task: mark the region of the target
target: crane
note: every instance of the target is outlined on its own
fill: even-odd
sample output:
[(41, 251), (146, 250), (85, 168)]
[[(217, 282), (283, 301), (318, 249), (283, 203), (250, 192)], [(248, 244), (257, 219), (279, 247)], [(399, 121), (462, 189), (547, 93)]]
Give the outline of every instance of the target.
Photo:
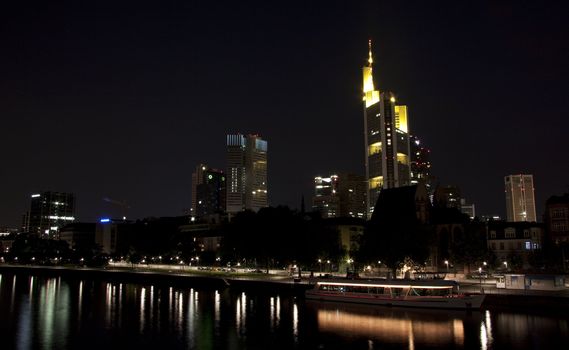
[(123, 220), (126, 220), (126, 212), (130, 207), (126, 201), (127, 200), (118, 200), (106, 197), (105, 198), (104, 196), (103, 201), (120, 206), (122, 211)]

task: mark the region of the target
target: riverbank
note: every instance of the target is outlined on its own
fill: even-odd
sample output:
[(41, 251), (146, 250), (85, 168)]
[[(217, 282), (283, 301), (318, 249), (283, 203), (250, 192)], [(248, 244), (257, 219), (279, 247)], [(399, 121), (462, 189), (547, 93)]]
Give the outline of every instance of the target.
[[(311, 288), (308, 279), (304, 278), (300, 281), (295, 282), (293, 278), (285, 274), (247, 273), (212, 273), (205, 271), (183, 270), (158, 270), (135, 268), (115, 267), (109, 268), (63, 267), (20, 265), (9, 265), (1, 264), (0, 273), (18, 274), (73, 278), (78, 279), (96, 279), (114, 282), (146, 284), (165, 284), (183, 287), (190, 286), (219, 289), (229, 288), (246, 291), (250, 290), (290, 294), (303, 297), (306, 289)], [(474, 294), (484, 293), (486, 297), (483, 306), (488, 308), (520, 310), (559, 311), (569, 311), (569, 290), (553, 292), (549, 291), (516, 290), (500, 289), (491, 284), (478, 284), (467, 281), (459, 281), (463, 292)]]
[(310, 287), (307, 281), (296, 283), (290, 278), (279, 276), (260, 275), (243, 273), (239, 274), (216, 274), (204, 272), (198, 272), (179, 270), (166, 271), (146, 269), (118, 268), (59, 267), (47, 266), (15, 265), (0, 265), (0, 273), (22, 274), (55, 277), (62, 277), (78, 279), (95, 279), (116, 282), (146, 284), (168, 284), (182, 287), (191, 286), (198, 286), (204, 288), (223, 289), (229, 287), (241, 290), (264, 290), (270, 292), (289, 293), (303, 295), (304, 291)]

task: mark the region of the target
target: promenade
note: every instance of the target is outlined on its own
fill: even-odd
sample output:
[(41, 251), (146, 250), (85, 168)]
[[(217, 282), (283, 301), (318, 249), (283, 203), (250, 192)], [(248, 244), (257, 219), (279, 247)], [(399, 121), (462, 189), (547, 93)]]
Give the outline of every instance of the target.
[[(302, 272), (300, 280), (298, 274), (291, 275), (287, 270), (269, 270), (269, 274), (262, 270), (243, 268), (221, 271), (212, 268), (192, 266), (174, 265), (155, 265), (119, 263), (111, 263), (108, 267), (100, 268), (61, 266), (41, 266), (0, 264), (0, 273), (23, 273), (33, 275), (64, 276), (76, 278), (96, 278), (136, 283), (169, 283), (183, 285), (199, 284), (205, 287), (223, 288), (227, 287), (245, 289), (265, 290), (271, 292), (283, 292), (301, 295), (311, 286), (311, 282), (317, 281), (320, 274), (316, 272), (311, 278), (310, 271)], [(486, 297), (484, 305), (490, 307), (496, 307), (550, 310), (569, 310), (569, 287), (558, 291), (497, 288), (493, 278), (482, 280), (466, 279), (459, 274), (445, 278), (459, 282), (460, 292), (476, 294), (484, 293)], [(345, 274), (337, 274), (333, 277), (344, 278)]]

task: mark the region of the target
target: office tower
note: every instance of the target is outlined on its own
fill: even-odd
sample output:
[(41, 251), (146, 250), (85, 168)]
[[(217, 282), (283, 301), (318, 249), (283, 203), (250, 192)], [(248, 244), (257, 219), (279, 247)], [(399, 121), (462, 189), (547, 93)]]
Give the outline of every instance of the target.
[(366, 177), (368, 184), (368, 191), (366, 199), (367, 215), (371, 215), (381, 189), (393, 188), (411, 185), (410, 172), (410, 146), (408, 130), (408, 119), (407, 106), (397, 104), (393, 92), (375, 90), (372, 71), (373, 60), (370, 39), (368, 64), (363, 69), (363, 74), (365, 149), (365, 157)]
[(362, 219), (366, 219), (366, 195), (367, 183), (364, 175), (350, 174), (340, 174), (340, 179), (337, 190), (340, 198), (340, 206), (339, 217), (353, 217)]
[(257, 135), (251, 135), (234, 134), (232, 135), (227, 135), (227, 160), (226, 209), (228, 213), (233, 214), (245, 210), (250, 210), (257, 211), (261, 208), (268, 206), (267, 182), (267, 142)]
[(323, 218), (330, 218), (337, 217), (339, 213), (340, 198), (337, 192), (338, 190), (338, 175), (332, 175), (328, 177), (321, 177), (319, 176), (314, 178), (315, 189), (312, 210), (320, 212)]
[(434, 193), (434, 206), (440, 207), (451, 208), (455, 208), (461, 211), (461, 192), (459, 187), (451, 185), (447, 185), (445, 186), (438, 186)]
[(473, 203), (470, 204), (465, 202), (467, 201), (463, 198), (461, 198), (460, 201), (460, 209), (462, 213), (468, 215), (471, 220), (473, 220), (476, 216), (475, 208), (475, 204)]
[(196, 170), (192, 173), (191, 194), (191, 203), (190, 216), (193, 222), (196, 216), (197, 206), (197, 186), (203, 183), (204, 176), (203, 172), (207, 170), (207, 165), (203, 164), (198, 164), (195, 169)]
[(31, 202), (28, 221), (28, 231), (42, 238), (47, 238), (52, 239), (57, 238), (59, 229), (67, 224), (72, 223), (75, 219), (75, 198), (74, 194), (57, 192), (46, 191), (46, 192), (31, 195)]
[(208, 215), (221, 213), (225, 212), (226, 198), (226, 180), (224, 172), (221, 170), (210, 168), (204, 164), (199, 164), (192, 176), (192, 197), (191, 220), (193, 221), (197, 218), (202, 218)]
[(323, 218), (342, 217), (346, 217), (365, 218), (366, 208), (365, 204), (366, 184), (365, 177), (361, 175), (351, 174), (341, 174), (337, 175), (332, 175), (328, 177), (315, 177), (315, 190), (313, 200), (313, 210), (321, 212)]
[(225, 175), (223, 171), (216, 169), (208, 169), (203, 172), (203, 178), (202, 183), (196, 186), (197, 195), (196, 216), (200, 218), (213, 214), (219, 214), (225, 212), (226, 199), (225, 196), (226, 191), (225, 180)]
[(533, 179), (533, 175), (518, 174), (520, 175), (510, 175), (504, 177), (505, 185), (507, 221), (512, 222), (526, 221), (531, 222), (536, 222), (536, 216), (534, 192)]
[(431, 201), (432, 203), (434, 191), (434, 178), (431, 173), (431, 167), (430, 154), (431, 150), (423, 145), (418, 137), (412, 134), (410, 137), (411, 161), (410, 167), (411, 173), (410, 177), (411, 179), (411, 184), (416, 184), (422, 181), (426, 187)]

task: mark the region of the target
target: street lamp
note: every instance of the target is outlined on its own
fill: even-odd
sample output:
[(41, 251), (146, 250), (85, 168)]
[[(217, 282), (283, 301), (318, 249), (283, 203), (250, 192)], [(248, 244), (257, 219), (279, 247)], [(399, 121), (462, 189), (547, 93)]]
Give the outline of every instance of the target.
[(447, 273), (449, 273), (449, 261), (447, 260), (445, 260), (444, 263), (446, 265)]
[(322, 273), (322, 260), (320, 259), (318, 259), (318, 261), (320, 269), (320, 273)]
[(326, 262), (328, 266), (328, 271), (331, 272), (331, 264), (330, 266), (331, 262), (330, 260), (326, 260), (328, 261)]
[(503, 263), (505, 266), (507, 272), (508, 269), (508, 265), (507, 261), (504, 261)]
[(352, 272), (356, 272), (354, 271), (353, 262), (354, 262), (353, 259), (349, 258), (348, 260), (347, 258), (348, 268), (349, 268), (350, 263), (352, 266)]
[(480, 289), (481, 293), (483, 292), (482, 285), (482, 269), (480, 266), (478, 269), (479, 273), (480, 285)]

